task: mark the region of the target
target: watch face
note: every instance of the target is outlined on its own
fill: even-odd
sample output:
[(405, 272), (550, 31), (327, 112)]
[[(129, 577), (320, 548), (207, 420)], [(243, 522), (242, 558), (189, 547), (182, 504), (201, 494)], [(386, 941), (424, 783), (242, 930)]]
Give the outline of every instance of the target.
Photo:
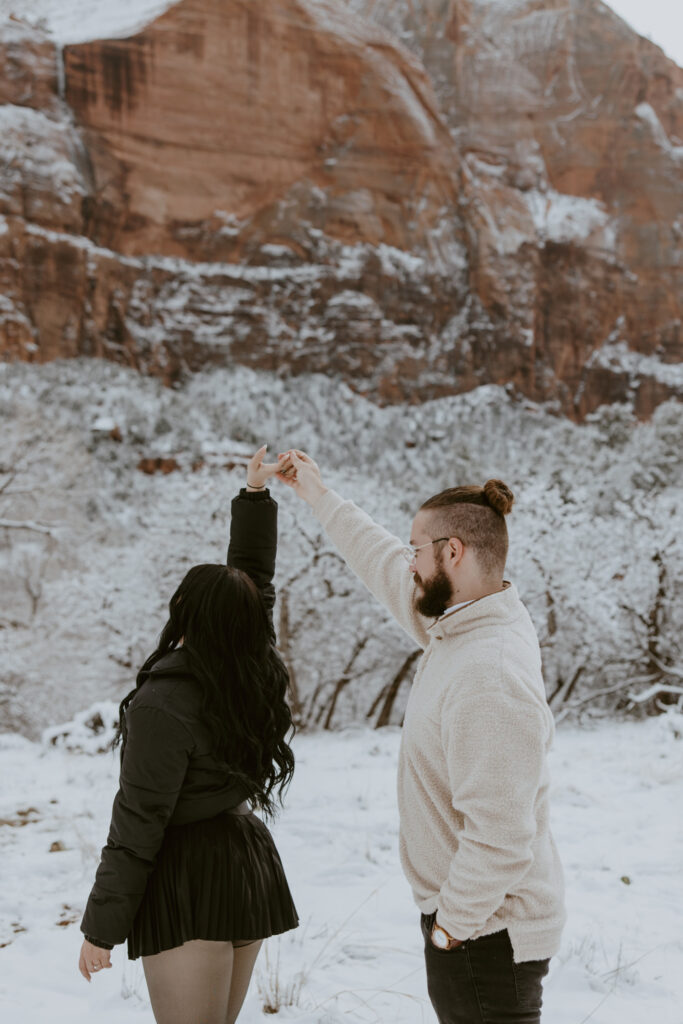
[(448, 948), (449, 943), (449, 939), (446, 933), (440, 927), (436, 926), (432, 932), (432, 940), (434, 944), (440, 948), (444, 949)]

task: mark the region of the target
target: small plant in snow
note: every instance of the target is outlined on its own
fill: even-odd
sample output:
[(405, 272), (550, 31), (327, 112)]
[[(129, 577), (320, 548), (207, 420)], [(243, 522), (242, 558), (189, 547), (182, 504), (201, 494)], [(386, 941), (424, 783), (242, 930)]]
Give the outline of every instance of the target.
[[(263, 960), (257, 965), (256, 980), (259, 995), (263, 1002), (262, 1007), (264, 1014), (276, 1014), (284, 1007), (299, 1007), (302, 990), (306, 977), (306, 968), (289, 977), (282, 977), (281, 960), (281, 940), (279, 935), (274, 942), (270, 941), (265, 944)], [(273, 945), (275, 945), (275, 953), (273, 953)]]
[(148, 1004), (148, 999), (146, 995), (146, 988), (141, 961), (124, 961), (123, 975), (121, 983), (121, 997), (125, 1000), (132, 999), (138, 1005)]

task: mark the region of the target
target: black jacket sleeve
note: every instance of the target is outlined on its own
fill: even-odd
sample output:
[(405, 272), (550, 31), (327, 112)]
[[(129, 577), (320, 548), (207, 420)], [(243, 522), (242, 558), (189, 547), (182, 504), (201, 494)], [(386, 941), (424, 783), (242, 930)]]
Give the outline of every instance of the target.
[(111, 944), (102, 942), (98, 939), (86, 934), (84, 937), (89, 942), (99, 948), (110, 950), (114, 947)]
[(81, 925), (81, 932), (94, 937), (103, 945), (121, 943), (127, 938), (164, 836), (166, 826), (173, 812), (186, 772), (194, 742), (190, 733), (176, 718), (159, 707), (132, 704), (126, 712), (127, 736), (122, 762), (119, 789), (114, 801), (110, 829)]
[(246, 572), (262, 593), (266, 606), (274, 640), (273, 611), (275, 600), (275, 591), (272, 581), (274, 575), (277, 546), (277, 504), (267, 491), (248, 492), (244, 489), (233, 499), (231, 508), (230, 537), (227, 558), (228, 565)]

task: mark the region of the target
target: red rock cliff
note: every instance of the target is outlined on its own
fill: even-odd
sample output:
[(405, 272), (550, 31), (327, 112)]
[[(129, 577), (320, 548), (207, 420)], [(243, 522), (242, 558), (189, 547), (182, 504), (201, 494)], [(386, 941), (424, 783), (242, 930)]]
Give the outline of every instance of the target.
[(125, 361), (170, 380), (189, 368), (240, 361), (279, 370), (335, 372), (381, 400), (420, 400), (489, 382), (506, 383), (577, 418), (606, 401), (632, 399), (642, 416), (670, 394), (680, 394), (683, 203), (683, 72), (596, 0), (417, 2), (272, 0), (183, 0), (133, 36), (66, 46), (61, 97), (56, 49), (48, 37), (13, 21), (0, 29), (0, 155), (5, 157), (0, 193), (0, 345), (6, 358), (46, 359), (59, 355), (94, 354)]

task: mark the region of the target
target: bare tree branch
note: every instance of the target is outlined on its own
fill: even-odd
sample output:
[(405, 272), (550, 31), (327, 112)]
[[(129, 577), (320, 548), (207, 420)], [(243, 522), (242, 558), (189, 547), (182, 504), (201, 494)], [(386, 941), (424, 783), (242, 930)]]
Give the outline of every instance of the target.
[(422, 652), (419, 648), (409, 654), (392, 680), (381, 690), (366, 717), (371, 718), (381, 700), (384, 701), (374, 726), (376, 728), (388, 725), (395, 700), (403, 682), (409, 674), (417, 659)]
[[(630, 678), (627, 680), (623, 680), (618, 684), (593, 692), (585, 697), (581, 698), (563, 706), (555, 718), (558, 723), (565, 717), (572, 712), (598, 699), (603, 696), (607, 696), (618, 692), (632, 686), (634, 682), (640, 681)], [(650, 681), (648, 677), (642, 681)]]
[(290, 640), (289, 597), (289, 591), (283, 587), (278, 595), (279, 613), (278, 646), (289, 673), (289, 692), (292, 715), (297, 725), (301, 720), (302, 711), (296, 673), (292, 658)]
[(4, 492), (16, 478), (17, 473), (14, 469), (8, 472), (8, 476), (7, 480), (3, 482), (0, 486), (0, 494), (4, 493)]
[[(352, 653), (345, 667), (341, 676), (336, 683), (328, 705), (328, 709), (323, 726), (325, 730), (332, 728), (332, 722), (338, 698), (345, 687), (350, 683), (352, 678), (351, 671), (357, 658), (365, 648), (368, 643), (372, 638), (372, 634), (367, 634), (357, 640)], [(325, 710), (323, 707), (318, 718), (318, 722)]]
[(672, 666), (669, 666), (664, 663), (652, 652), (650, 654), (650, 658), (655, 664), (664, 674), (683, 680), (683, 671)]
[(665, 693), (683, 696), (683, 687), (669, 685), (667, 684), (657, 683), (639, 694), (629, 694), (629, 699), (632, 704), (638, 704), (647, 702), (660, 693)]
[(551, 696), (548, 703), (550, 707), (554, 710), (554, 708), (565, 703), (575, 687), (579, 679), (585, 670), (586, 665), (582, 665), (577, 668), (572, 677), (559, 687)]
[(24, 529), (52, 536), (55, 536), (54, 531), (51, 527), (36, 522), (31, 520), (19, 521), (4, 519), (0, 519), (0, 528), (15, 529)]
[(633, 608), (620, 601), (618, 607), (637, 618), (644, 626), (648, 627), (648, 621), (647, 617), (637, 611)]

